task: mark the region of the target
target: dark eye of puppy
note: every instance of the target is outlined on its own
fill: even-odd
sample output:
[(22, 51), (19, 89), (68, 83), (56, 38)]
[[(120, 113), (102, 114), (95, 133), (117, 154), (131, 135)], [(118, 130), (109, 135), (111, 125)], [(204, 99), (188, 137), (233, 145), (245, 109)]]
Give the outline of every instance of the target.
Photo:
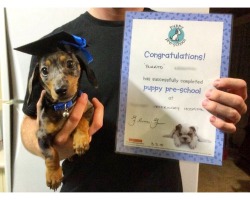
[(48, 69), (45, 67), (44, 66), (41, 70), (42, 75), (46, 77), (48, 74)]
[(73, 60), (68, 60), (67, 63), (67, 67), (71, 69), (72, 67), (73, 69), (74, 65)]

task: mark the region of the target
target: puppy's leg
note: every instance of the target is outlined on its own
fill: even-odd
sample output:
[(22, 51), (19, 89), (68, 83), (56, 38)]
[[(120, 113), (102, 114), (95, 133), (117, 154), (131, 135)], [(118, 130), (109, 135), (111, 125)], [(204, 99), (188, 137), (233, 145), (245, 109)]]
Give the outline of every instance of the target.
[(89, 148), (90, 138), (88, 131), (89, 131), (89, 121), (85, 118), (83, 116), (73, 134), (73, 148), (76, 154), (81, 155), (85, 153)]
[(181, 142), (179, 136), (176, 134), (174, 134), (173, 137), (175, 146), (179, 147), (180, 145), (181, 147)]
[(45, 135), (46, 136), (40, 137), (38, 138), (38, 142), (42, 152), (45, 158), (46, 170), (46, 183), (49, 188), (54, 190), (54, 191), (60, 186), (62, 179), (62, 170), (60, 164), (59, 156), (57, 152), (51, 145), (51, 139), (49, 136)]
[(89, 127), (92, 120), (93, 115), (94, 111), (94, 108), (91, 102), (88, 101), (87, 107), (85, 112), (83, 116), (73, 134), (73, 147), (76, 154), (81, 155), (85, 153), (89, 148), (90, 139), (89, 132)]
[(198, 139), (198, 137), (196, 136), (194, 136), (189, 144), (189, 146), (191, 149), (195, 149), (197, 145)]

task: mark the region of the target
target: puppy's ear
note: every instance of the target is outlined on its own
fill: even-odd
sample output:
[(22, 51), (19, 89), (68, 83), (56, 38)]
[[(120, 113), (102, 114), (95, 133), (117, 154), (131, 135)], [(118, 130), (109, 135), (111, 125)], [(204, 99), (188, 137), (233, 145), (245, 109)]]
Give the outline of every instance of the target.
[(174, 130), (171, 132), (170, 136), (173, 137), (175, 133), (176, 134), (179, 136), (180, 133), (181, 135), (181, 131), (182, 127), (181, 124), (177, 124), (179, 125), (176, 125)]
[(194, 126), (190, 126), (192, 127), (188, 127), (194, 132), (196, 132), (196, 130)]
[(190, 126), (192, 127), (189, 127), (190, 130), (194, 135), (198, 135), (196, 133), (196, 130), (194, 126)]
[(37, 63), (30, 78), (28, 82), (28, 91), (29, 95), (27, 101), (28, 106), (30, 103), (30, 99), (31, 101), (32, 94), (34, 83), (37, 83), (35, 82), (39, 81), (39, 64)]
[(81, 68), (81, 69), (85, 71), (89, 82), (96, 88), (98, 88), (98, 85), (97, 80), (93, 71), (93, 70), (88, 67), (78, 55), (76, 55), (77, 58), (80, 64)]
[(180, 125), (179, 123), (176, 127), (176, 131), (177, 130), (181, 131), (182, 127), (181, 123)]

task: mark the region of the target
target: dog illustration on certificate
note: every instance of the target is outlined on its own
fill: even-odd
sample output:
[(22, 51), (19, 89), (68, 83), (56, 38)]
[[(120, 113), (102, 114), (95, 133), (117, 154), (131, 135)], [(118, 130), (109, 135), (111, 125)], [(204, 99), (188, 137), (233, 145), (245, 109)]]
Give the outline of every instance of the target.
[(174, 129), (171, 133), (167, 135), (163, 135), (163, 137), (172, 138), (173, 138), (175, 146), (178, 147), (179, 147), (182, 145), (188, 145), (190, 149), (195, 149), (197, 146), (198, 142), (204, 142), (211, 143), (211, 141), (206, 139), (204, 139), (198, 136), (196, 129), (194, 126), (188, 126), (180, 124), (177, 124)]

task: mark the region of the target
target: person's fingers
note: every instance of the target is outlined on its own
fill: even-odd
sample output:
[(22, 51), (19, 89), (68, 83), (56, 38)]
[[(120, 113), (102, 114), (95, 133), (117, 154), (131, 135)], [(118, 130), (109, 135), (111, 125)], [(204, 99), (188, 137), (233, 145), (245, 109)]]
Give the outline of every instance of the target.
[(223, 90), (230, 93), (238, 95), (245, 101), (247, 98), (247, 84), (244, 80), (240, 79), (232, 78), (220, 78), (220, 79), (215, 80), (213, 85), (218, 89)]
[(247, 110), (247, 106), (244, 99), (240, 96), (236, 94), (223, 91), (215, 89), (211, 89), (206, 92), (205, 96), (210, 100), (218, 103), (235, 109), (240, 113), (238, 114), (244, 114)]
[(247, 97), (247, 85), (245, 81), (241, 79), (229, 78), (220, 78), (215, 81), (213, 85), (214, 85), (215, 89), (211, 89), (207, 91), (205, 95), (207, 99), (202, 102), (202, 106), (214, 116), (211, 116), (210, 121), (215, 127), (223, 131), (228, 133), (232, 133), (236, 131), (236, 125), (240, 120), (242, 114), (246, 113), (247, 109), (247, 105), (246, 105), (245, 101)]
[(92, 101), (94, 108), (95, 108), (94, 113), (93, 120), (91, 121), (93, 121), (89, 129), (89, 135), (91, 136), (99, 130), (103, 125), (104, 110), (104, 106), (102, 104), (97, 98), (93, 98)]
[(43, 89), (40, 95), (40, 97), (36, 105), (37, 113), (37, 122), (39, 125), (39, 117), (41, 113), (43, 99), (46, 93), (45, 89), (44, 91)]
[(222, 120), (222, 119), (215, 116), (211, 116), (210, 119), (211, 124), (215, 126), (217, 128), (224, 132), (229, 133), (234, 133), (236, 131), (236, 127), (235, 124), (226, 122), (227, 121)]
[(66, 143), (69, 137), (78, 124), (86, 108), (88, 98), (87, 94), (83, 93), (82, 93), (80, 97), (78, 98), (74, 107), (68, 119), (63, 127), (60, 132), (56, 135), (55, 139), (55, 143), (58, 145), (62, 145)]
[(207, 99), (202, 102), (202, 106), (212, 114), (221, 118), (228, 122), (235, 124), (239, 122), (241, 118), (241, 116), (238, 112), (238, 111), (233, 108), (218, 103), (210, 100), (208, 99)]

